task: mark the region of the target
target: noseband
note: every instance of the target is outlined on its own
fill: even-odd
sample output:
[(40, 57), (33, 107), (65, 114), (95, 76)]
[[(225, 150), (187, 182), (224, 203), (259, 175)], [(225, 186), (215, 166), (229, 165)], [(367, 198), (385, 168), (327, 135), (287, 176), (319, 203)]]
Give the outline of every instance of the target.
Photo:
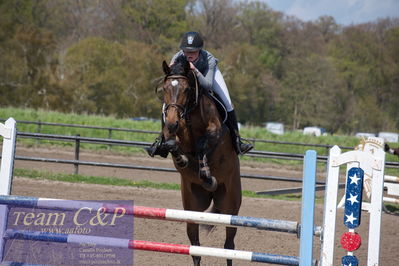
[[(189, 105), (190, 98), (188, 97), (187, 96), (186, 102), (184, 106), (180, 104), (174, 103), (170, 103), (165, 105), (163, 112), (163, 114), (166, 118), (167, 114), (167, 110), (172, 107), (176, 108), (178, 111), (179, 115), (181, 119), (186, 118), (188, 113), (189, 113), (196, 107), (198, 103), (199, 93), (197, 78), (195, 74), (194, 75), (196, 87), (195, 90), (195, 101), (193, 106), (191, 108)], [(164, 82), (169, 79), (184, 79), (188, 81), (189, 81), (187, 76), (181, 75), (169, 75), (164, 78)]]

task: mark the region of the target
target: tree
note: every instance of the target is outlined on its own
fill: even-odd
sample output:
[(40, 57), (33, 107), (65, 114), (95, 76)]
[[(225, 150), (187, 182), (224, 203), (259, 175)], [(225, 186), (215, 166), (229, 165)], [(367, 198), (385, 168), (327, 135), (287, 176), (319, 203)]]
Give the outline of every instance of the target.
[(135, 40), (160, 47), (160, 51), (165, 52), (176, 49), (176, 44), (179, 37), (188, 29), (186, 19), (185, 7), (188, 1), (184, 0), (163, 1), (163, 0), (142, 1), (138, 0), (124, 0), (122, 3), (122, 7), (125, 15), (130, 22), (133, 28), (133, 35)]
[[(285, 117), (286, 121), (292, 123), (292, 128), (297, 129), (305, 126), (314, 125), (325, 127), (331, 132), (339, 130), (343, 121), (346, 118), (347, 104), (344, 90), (342, 90), (342, 83), (331, 62), (322, 57), (315, 55), (305, 58), (291, 58), (285, 62), (284, 67), (287, 73), (283, 80), (282, 101), (279, 110)], [(345, 110), (342, 113), (336, 110)]]
[(284, 55), (282, 14), (271, 10), (265, 3), (257, 2), (250, 2), (248, 3), (241, 3), (240, 10), (238, 17), (240, 24), (242, 42), (247, 42), (259, 48), (260, 52), (259, 56), (262, 62), (266, 67), (274, 72), (275, 76), (279, 77), (281, 73), (280, 74), (281, 61)]
[[(388, 130), (389, 128), (393, 128), (392, 118), (389, 118), (389, 113), (382, 110), (389, 109), (390, 98), (395, 97), (391, 90), (395, 76), (394, 71), (398, 68), (397, 64), (393, 63), (391, 57), (386, 53), (387, 49), (386, 44), (386, 32), (392, 27), (385, 23), (377, 24), (368, 23), (366, 24), (353, 26), (345, 28), (342, 34), (330, 44), (330, 54), (333, 56), (335, 65), (345, 80), (346, 85), (345, 89), (349, 94), (352, 110), (346, 131), (351, 132), (355, 131), (360, 128), (367, 128), (374, 131)], [(367, 110), (371, 110), (375, 114), (371, 114)]]
[(1, 100), (5, 104), (12, 104), (18, 106), (40, 108), (52, 108), (57, 105), (52, 102), (57, 94), (63, 94), (58, 90), (56, 73), (57, 65), (57, 59), (55, 54), (56, 46), (56, 41), (52, 32), (42, 28), (49, 14), (45, 7), (47, 1), (17, 1), (4, 1), (0, 3), (0, 24), (5, 27), (1, 27), (0, 34), (0, 42), (1, 46), (0, 53), (2, 59), (0, 62), (0, 76), (2, 81), (0, 87), (4, 94), (11, 96)]
[(316, 20), (314, 24), (318, 28), (325, 43), (327, 44), (333, 39), (336, 37), (340, 30), (340, 26), (336, 23), (334, 18), (330, 16), (321, 16)]
[(114, 114), (120, 117), (139, 115), (144, 115), (155, 116), (159, 113), (160, 105), (155, 101), (155, 97), (152, 89), (155, 85), (150, 82), (153, 78), (160, 75), (161, 67), (154, 64), (156, 58), (160, 58), (160, 56), (154, 53), (152, 48), (144, 44), (133, 42), (128, 42), (124, 45), (106, 40), (101, 38), (88, 38), (70, 48), (66, 56), (65, 63), (65, 69), (63, 85), (70, 89), (73, 100), (71, 107), (71, 111), (79, 113), (86, 112), (90, 113), (107, 115)]
[(6, 92), (16, 95), (12, 101), (17, 105), (36, 108), (41, 107), (50, 107), (49, 94), (58, 93), (52, 90), (53, 83), (56, 82), (55, 69), (51, 67), (58, 61), (54, 56), (55, 42), (51, 33), (45, 31), (30, 25), (22, 25), (17, 28), (13, 38), (4, 45), (4, 56), (1, 65), (1, 73), (3, 81), (1, 85)]
[(192, 2), (188, 9), (189, 11), (189, 16), (192, 28), (200, 32), (203, 36), (207, 48), (218, 49), (222, 48), (231, 43), (237, 40), (240, 35), (239, 26), (239, 22), (237, 19), (237, 6), (233, 0), (198, 0)]
[(232, 44), (214, 53), (221, 58), (220, 68), (226, 81), (232, 100), (238, 111), (238, 116), (242, 122), (258, 123), (269, 120), (282, 120), (272, 111), (275, 110), (280, 88), (279, 83), (273, 76), (269, 70), (264, 68), (259, 57), (259, 48), (246, 44)]

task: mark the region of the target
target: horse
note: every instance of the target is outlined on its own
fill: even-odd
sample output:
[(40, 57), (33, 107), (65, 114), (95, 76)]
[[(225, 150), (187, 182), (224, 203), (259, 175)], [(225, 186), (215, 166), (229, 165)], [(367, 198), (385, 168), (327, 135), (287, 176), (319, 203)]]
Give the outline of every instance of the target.
[(385, 143), (384, 150), (384, 151), (389, 153), (393, 155), (397, 155), (399, 159), (399, 148), (390, 148), (388, 144)]
[[(165, 140), (165, 144), (172, 155), (174, 164), (181, 176), (181, 189), (182, 201), (184, 210), (204, 212), (210, 208), (210, 212), (234, 215), (238, 214), (242, 202), (239, 158), (235, 150), (227, 127), (222, 123), (222, 117), (218, 111), (217, 107), (207, 91), (200, 87), (195, 75), (190, 69), (189, 63), (184, 56), (177, 59), (171, 67), (164, 60), (162, 65), (165, 75), (162, 88), (164, 126), (162, 130)], [(187, 223), (187, 235), (192, 245), (200, 245), (199, 234), (199, 224)], [(226, 237), (224, 245), (225, 249), (235, 249), (234, 239), (238, 228), (232, 227), (226, 227)], [(194, 265), (200, 265), (201, 256), (192, 256)], [(227, 265), (232, 265), (232, 261), (227, 259)]]

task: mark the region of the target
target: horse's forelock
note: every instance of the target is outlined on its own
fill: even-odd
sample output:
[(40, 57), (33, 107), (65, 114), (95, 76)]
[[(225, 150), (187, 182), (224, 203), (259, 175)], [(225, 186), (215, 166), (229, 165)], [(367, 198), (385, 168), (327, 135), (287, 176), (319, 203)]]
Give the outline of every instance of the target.
[(170, 73), (170, 75), (182, 75), (186, 74), (184, 72), (184, 67), (183, 69), (182, 65), (174, 63), (176, 64), (172, 65)]

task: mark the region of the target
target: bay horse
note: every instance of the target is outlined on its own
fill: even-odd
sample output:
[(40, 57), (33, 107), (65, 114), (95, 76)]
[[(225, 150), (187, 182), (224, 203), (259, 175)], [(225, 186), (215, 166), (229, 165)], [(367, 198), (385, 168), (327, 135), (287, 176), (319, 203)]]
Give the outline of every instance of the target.
[[(185, 57), (179, 57), (171, 67), (164, 60), (162, 65), (165, 76), (162, 89), (164, 126), (162, 130), (165, 140), (165, 144), (172, 155), (175, 166), (181, 177), (181, 189), (182, 201), (184, 210), (203, 212), (210, 208), (213, 213), (237, 215), (242, 202), (239, 159), (235, 151), (229, 131), (223, 122), (215, 104), (207, 92), (200, 87), (194, 74), (190, 69), (189, 63)], [(199, 234), (199, 224), (187, 223), (187, 235), (192, 245), (200, 245)], [(235, 249), (234, 238), (238, 229), (234, 227), (226, 227), (225, 249)], [(201, 256), (191, 256), (195, 265), (200, 265)], [(227, 259), (227, 265), (232, 265), (232, 261)]]

